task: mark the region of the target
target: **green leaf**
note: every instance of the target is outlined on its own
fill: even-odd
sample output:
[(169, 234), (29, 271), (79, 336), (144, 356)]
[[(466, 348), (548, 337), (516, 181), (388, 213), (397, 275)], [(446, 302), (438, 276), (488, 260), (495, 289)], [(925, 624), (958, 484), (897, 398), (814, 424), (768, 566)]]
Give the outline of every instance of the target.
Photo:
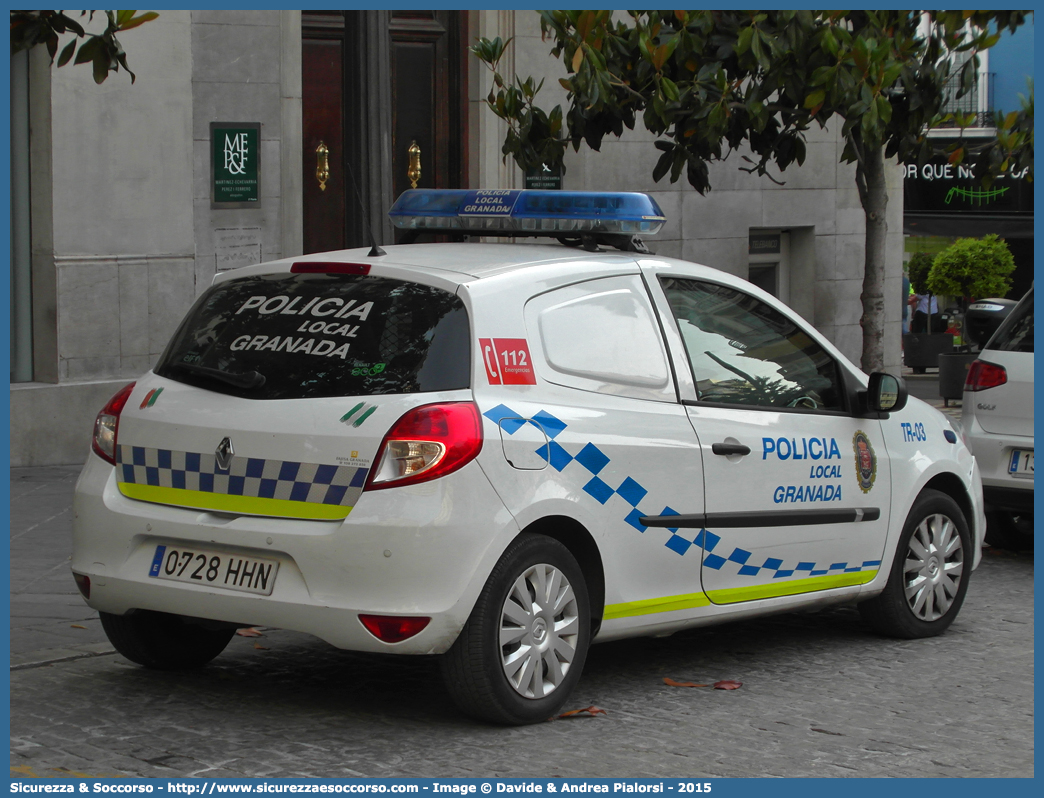
[(107, 77), (110, 70), (111, 61), (109, 55), (105, 52), (104, 48), (99, 48), (93, 60), (93, 76), (96, 83), (99, 84), (103, 83)]
[(64, 47), (58, 60), (57, 66), (61, 67), (68, 63), (74, 52), (77, 40), (73, 39)]
[(814, 69), (809, 80), (810, 85), (815, 86), (821, 85), (829, 81), (834, 73), (836, 68), (833, 66), (824, 66)]
[(65, 28), (70, 31), (74, 32), (77, 36), (82, 37), (86, 35), (84, 29), (79, 23), (63, 14), (59, 15), (60, 16)]
[(768, 60), (766, 57), (762, 47), (761, 38), (759, 35), (754, 35), (751, 40), (751, 49), (753, 54), (759, 65), (767, 69), (768, 67)]
[(132, 29), (155, 19), (160, 15), (156, 12), (148, 12), (140, 16), (132, 19), (120, 26), (120, 29), (124, 31)]
[(132, 19), (135, 13), (135, 10), (118, 10), (117, 12), (116, 21), (117, 25), (121, 26)]
[(882, 87), (887, 88), (891, 88), (896, 81), (900, 77), (903, 68), (902, 64), (894, 63), (885, 68), (882, 80)]
[(825, 90), (819, 89), (808, 94), (804, 100), (803, 107), (807, 109), (817, 108), (823, 104), (826, 94)]
[(560, 105), (556, 105), (549, 117), (549, 128), (552, 135), (557, 138), (561, 130), (562, 124), (562, 109)]
[(718, 72), (721, 68), (721, 62), (717, 61), (713, 61), (705, 63), (701, 66), (695, 80), (700, 82), (707, 81), (715, 78)]
[(886, 97), (882, 96), (877, 96), (876, 103), (877, 115), (883, 124), (887, 125), (891, 121), (892, 115), (892, 106)]
[(752, 37), (754, 30), (752, 27), (747, 27), (740, 31), (737, 40), (735, 50), (738, 55), (744, 54), (751, 46)]
[(95, 59), (95, 54), (101, 51), (103, 43), (101, 38), (97, 36), (91, 35), (86, 42), (83, 43), (76, 54), (74, 61), (75, 66)]
[(679, 98), (679, 91), (677, 85), (668, 78), (664, 77), (660, 80), (661, 89), (666, 97), (673, 102), (677, 102)]
[(869, 54), (866, 39), (857, 38), (853, 44), (852, 51), (852, 57), (855, 65), (860, 71), (865, 73), (868, 69), (869, 65)]
[(824, 50), (833, 56), (836, 56), (838, 52), (838, 43), (830, 27), (827, 27), (824, 31), (821, 40), (822, 45)]
[[(655, 182), (657, 182), (664, 177), (671, 168), (674, 158), (673, 149), (667, 149), (659, 158), (653, 171), (652, 176)], [(659, 148), (662, 142), (656, 142)], [(667, 146), (670, 147), (669, 143)]]

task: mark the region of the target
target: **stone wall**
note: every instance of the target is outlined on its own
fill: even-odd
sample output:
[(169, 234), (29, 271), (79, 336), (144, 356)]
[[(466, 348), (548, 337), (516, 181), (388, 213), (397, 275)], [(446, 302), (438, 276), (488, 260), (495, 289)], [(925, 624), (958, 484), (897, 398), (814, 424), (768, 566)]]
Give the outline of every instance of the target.
[[(52, 67), (43, 47), (31, 53), (30, 78), (34, 349), (34, 381), (11, 386), (11, 464), (32, 465), (82, 462), (88, 450), (93, 417), (109, 395), (153, 366), (184, 313), (222, 267), (245, 265), (301, 252), (301, 64), (300, 13), (291, 11), (162, 11), (159, 18), (120, 37), (137, 82), (121, 71), (96, 86), (88, 66)], [(261, 195), (258, 207), (241, 210), (210, 209), (209, 127), (211, 122), (261, 122)]]

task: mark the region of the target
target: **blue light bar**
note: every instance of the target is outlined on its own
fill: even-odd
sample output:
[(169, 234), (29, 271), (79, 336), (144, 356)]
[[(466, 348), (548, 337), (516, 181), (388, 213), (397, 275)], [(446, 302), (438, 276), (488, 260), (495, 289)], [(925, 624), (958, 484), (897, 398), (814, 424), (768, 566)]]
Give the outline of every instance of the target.
[(655, 200), (647, 194), (632, 192), (594, 192), (519, 190), (410, 189), (401, 194), (388, 213), (396, 228), (418, 231), (454, 231), (480, 235), (516, 235), (577, 236), (588, 234), (629, 235), (658, 233), (666, 220)]

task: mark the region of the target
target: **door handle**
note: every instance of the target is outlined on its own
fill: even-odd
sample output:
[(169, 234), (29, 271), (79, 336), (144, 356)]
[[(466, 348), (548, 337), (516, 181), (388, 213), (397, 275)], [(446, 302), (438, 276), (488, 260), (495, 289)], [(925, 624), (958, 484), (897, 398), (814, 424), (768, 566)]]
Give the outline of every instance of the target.
[(749, 455), (751, 451), (749, 447), (743, 444), (718, 442), (712, 444), (712, 450), (713, 454), (726, 456), (733, 455)]
[(414, 139), (408, 149), (409, 159), (409, 164), (407, 176), (411, 183), (411, 187), (417, 189), (417, 184), (421, 177), (421, 150)]
[(325, 192), (326, 184), (330, 177), (328, 155), (329, 151), (327, 145), (321, 140), (315, 151), (317, 159), (316, 177), (319, 183), (320, 190)]

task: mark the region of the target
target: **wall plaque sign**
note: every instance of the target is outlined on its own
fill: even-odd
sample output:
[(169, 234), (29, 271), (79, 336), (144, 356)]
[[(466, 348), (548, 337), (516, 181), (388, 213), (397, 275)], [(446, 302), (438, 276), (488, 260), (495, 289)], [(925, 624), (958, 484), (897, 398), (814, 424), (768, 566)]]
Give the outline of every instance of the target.
[(212, 122), (210, 126), (211, 138), (211, 208), (243, 208), (256, 207), (259, 200), (260, 154), (260, 123), (236, 123)]

